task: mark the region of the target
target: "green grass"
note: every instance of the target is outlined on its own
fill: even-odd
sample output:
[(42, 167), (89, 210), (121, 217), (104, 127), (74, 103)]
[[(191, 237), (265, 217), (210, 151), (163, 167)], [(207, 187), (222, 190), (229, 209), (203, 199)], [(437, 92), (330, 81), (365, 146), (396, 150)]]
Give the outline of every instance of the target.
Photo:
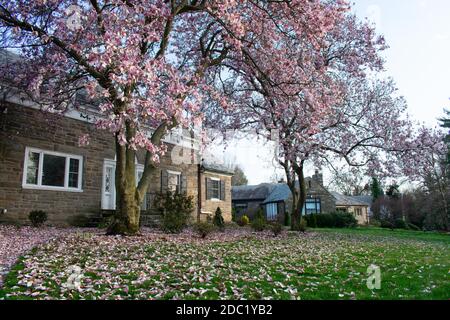
[[(92, 299), (169, 299), (173, 298), (194, 299), (405, 299), (450, 299), (450, 237), (444, 234), (361, 228), (360, 229), (338, 230), (329, 229), (315, 230), (304, 235), (290, 233), (287, 237), (262, 239), (251, 237), (231, 242), (195, 242), (149, 241), (144, 237), (136, 238), (113, 239), (105, 237), (84, 237), (76, 234), (65, 241), (51, 243), (22, 258), (7, 276), (4, 288), (0, 290), (0, 298), (11, 299), (41, 299), (45, 298)], [(80, 266), (84, 273), (82, 291), (61, 289), (61, 284), (67, 280), (66, 269), (73, 264)], [(368, 266), (374, 264), (381, 268), (381, 290), (368, 290), (366, 283)], [(26, 284), (30, 278), (34, 281), (30, 287)]]
[(450, 244), (450, 235), (448, 234), (436, 232), (429, 232), (406, 230), (397, 229), (393, 230), (380, 228), (370, 227), (360, 227), (353, 229), (313, 229), (314, 231), (328, 233), (336, 233), (352, 235), (364, 235), (376, 237), (392, 237), (397, 239), (401, 239), (420, 240), (430, 242), (441, 242), (445, 243)]

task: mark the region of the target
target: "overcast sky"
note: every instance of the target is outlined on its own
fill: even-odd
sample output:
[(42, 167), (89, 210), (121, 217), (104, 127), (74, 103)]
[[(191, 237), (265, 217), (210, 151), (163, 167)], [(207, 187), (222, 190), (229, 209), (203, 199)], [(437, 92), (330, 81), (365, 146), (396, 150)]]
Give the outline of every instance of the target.
[[(406, 98), (412, 118), (426, 123), (427, 126), (437, 126), (437, 118), (442, 117), (444, 108), (450, 108), (450, 6), (450, 0), (357, 0), (354, 6), (354, 10), (361, 19), (368, 18), (376, 24), (378, 33), (384, 34), (390, 47), (385, 54), (386, 62), (386, 75), (394, 78), (401, 94)], [(275, 174), (270, 155), (273, 153), (266, 143), (245, 140), (238, 142), (234, 141), (226, 151), (227, 162), (232, 161), (242, 165), (251, 185), (270, 181)]]

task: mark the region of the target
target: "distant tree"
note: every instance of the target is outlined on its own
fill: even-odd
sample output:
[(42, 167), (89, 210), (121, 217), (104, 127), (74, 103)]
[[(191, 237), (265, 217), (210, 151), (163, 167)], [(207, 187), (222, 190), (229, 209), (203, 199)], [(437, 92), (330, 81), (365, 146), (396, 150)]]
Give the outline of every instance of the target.
[(401, 194), (399, 190), (399, 185), (395, 184), (391, 184), (386, 191), (386, 194), (389, 198), (394, 199), (399, 199), (401, 196)]
[(439, 125), (443, 128), (448, 130), (447, 134), (445, 138), (445, 142), (447, 143), (448, 147), (448, 152), (446, 161), (447, 165), (449, 165), (450, 167), (450, 110), (444, 110), (445, 116), (438, 120), (442, 123)]
[(374, 200), (374, 201), (384, 195), (384, 193), (380, 182), (377, 178), (373, 177), (372, 179), (371, 188), (371, 193)]
[(370, 185), (368, 182), (368, 177), (358, 168), (353, 167), (348, 170), (343, 169), (345, 168), (334, 170), (331, 179), (330, 187), (341, 193), (345, 195), (351, 196), (370, 195)]
[(241, 168), (240, 166), (236, 166), (234, 172), (234, 174), (231, 181), (233, 187), (234, 186), (239, 186), (246, 185), (248, 184), (248, 180), (244, 172)]

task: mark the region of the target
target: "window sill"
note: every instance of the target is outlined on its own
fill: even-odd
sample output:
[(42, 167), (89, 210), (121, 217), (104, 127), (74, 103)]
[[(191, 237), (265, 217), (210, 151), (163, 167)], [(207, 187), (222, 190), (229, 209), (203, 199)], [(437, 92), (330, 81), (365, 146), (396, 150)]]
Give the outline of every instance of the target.
[(50, 191), (69, 192), (77, 193), (81, 193), (84, 191), (81, 189), (75, 189), (60, 187), (42, 186), (27, 185), (23, 185), (22, 187), (23, 189), (34, 190)]
[(222, 202), (222, 200), (214, 198), (210, 198), (212, 199), (209, 199), (209, 201), (216, 202)]

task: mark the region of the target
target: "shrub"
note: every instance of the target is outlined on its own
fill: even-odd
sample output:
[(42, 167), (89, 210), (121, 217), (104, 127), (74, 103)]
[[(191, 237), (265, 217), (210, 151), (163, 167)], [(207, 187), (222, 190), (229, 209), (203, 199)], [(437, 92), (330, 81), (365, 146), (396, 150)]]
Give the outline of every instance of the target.
[(266, 226), (266, 220), (263, 213), (263, 210), (260, 208), (257, 212), (254, 219), (253, 220), (251, 225), (254, 230), (259, 232), (264, 231), (264, 230)]
[(353, 228), (357, 226), (357, 221), (353, 214), (345, 212), (334, 212), (336, 213), (322, 214), (313, 215), (305, 217), (308, 219), (308, 225), (312, 227), (314, 225), (319, 228)]
[(290, 226), (291, 224), (291, 217), (290, 213), (286, 211), (284, 217), (284, 225), (286, 226)]
[(283, 227), (280, 223), (276, 222), (270, 225), (272, 226), (270, 227), (272, 232), (273, 232), (274, 236), (276, 237), (282, 233)]
[(394, 228), (399, 229), (406, 229), (408, 228), (406, 222), (402, 219), (396, 219), (394, 223)]
[(29, 219), (33, 227), (39, 227), (43, 225), (47, 220), (47, 213), (43, 211), (39, 210), (34, 210), (36, 211), (31, 211), (29, 214)]
[(335, 227), (338, 228), (353, 228), (357, 226), (357, 221), (353, 214), (346, 212), (335, 212), (337, 213), (332, 213), (333, 218), (335, 222), (334, 223)]
[(240, 226), (244, 226), (248, 225), (250, 221), (247, 215), (244, 215), (239, 219), (238, 224)]
[(308, 224), (307, 225), (307, 220), (305, 218), (301, 218), (301, 220), (299, 226), (298, 231), (302, 232), (306, 232)]
[(386, 220), (381, 220), (380, 222), (380, 226), (381, 228), (394, 229), (394, 225), (390, 222)]
[(102, 229), (108, 228), (111, 224), (113, 220), (113, 216), (104, 216), (106, 217), (102, 217), (101, 221), (98, 223), (97, 228)]
[(207, 222), (199, 222), (194, 225), (194, 229), (203, 240), (205, 238), (213, 231), (214, 227), (211, 223)]
[(215, 226), (221, 231), (223, 231), (225, 227), (225, 224), (224, 219), (222, 215), (222, 211), (221, 211), (220, 207), (218, 207), (215, 212), (214, 219), (213, 217), (213, 222), (214, 226)]
[(194, 207), (193, 201), (193, 197), (182, 193), (174, 193), (168, 192), (164, 194), (159, 194), (155, 199), (155, 206), (162, 215), (162, 231), (169, 233), (179, 233), (186, 227)]
[(414, 224), (410, 223), (407, 224), (408, 228), (408, 229), (416, 231), (421, 231), (421, 228)]
[(307, 222), (308, 226), (312, 228), (317, 228), (317, 219), (316, 214), (312, 214), (308, 215), (304, 215), (306, 216), (304, 217)]
[(370, 219), (370, 221), (369, 225), (375, 227), (381, 227), (381, 222), (379, 220), (375, 219), (371, 218), (373, 219)]
[(236, 222), (236, 209), (234, 208), (232, 208), (232, 222)]

